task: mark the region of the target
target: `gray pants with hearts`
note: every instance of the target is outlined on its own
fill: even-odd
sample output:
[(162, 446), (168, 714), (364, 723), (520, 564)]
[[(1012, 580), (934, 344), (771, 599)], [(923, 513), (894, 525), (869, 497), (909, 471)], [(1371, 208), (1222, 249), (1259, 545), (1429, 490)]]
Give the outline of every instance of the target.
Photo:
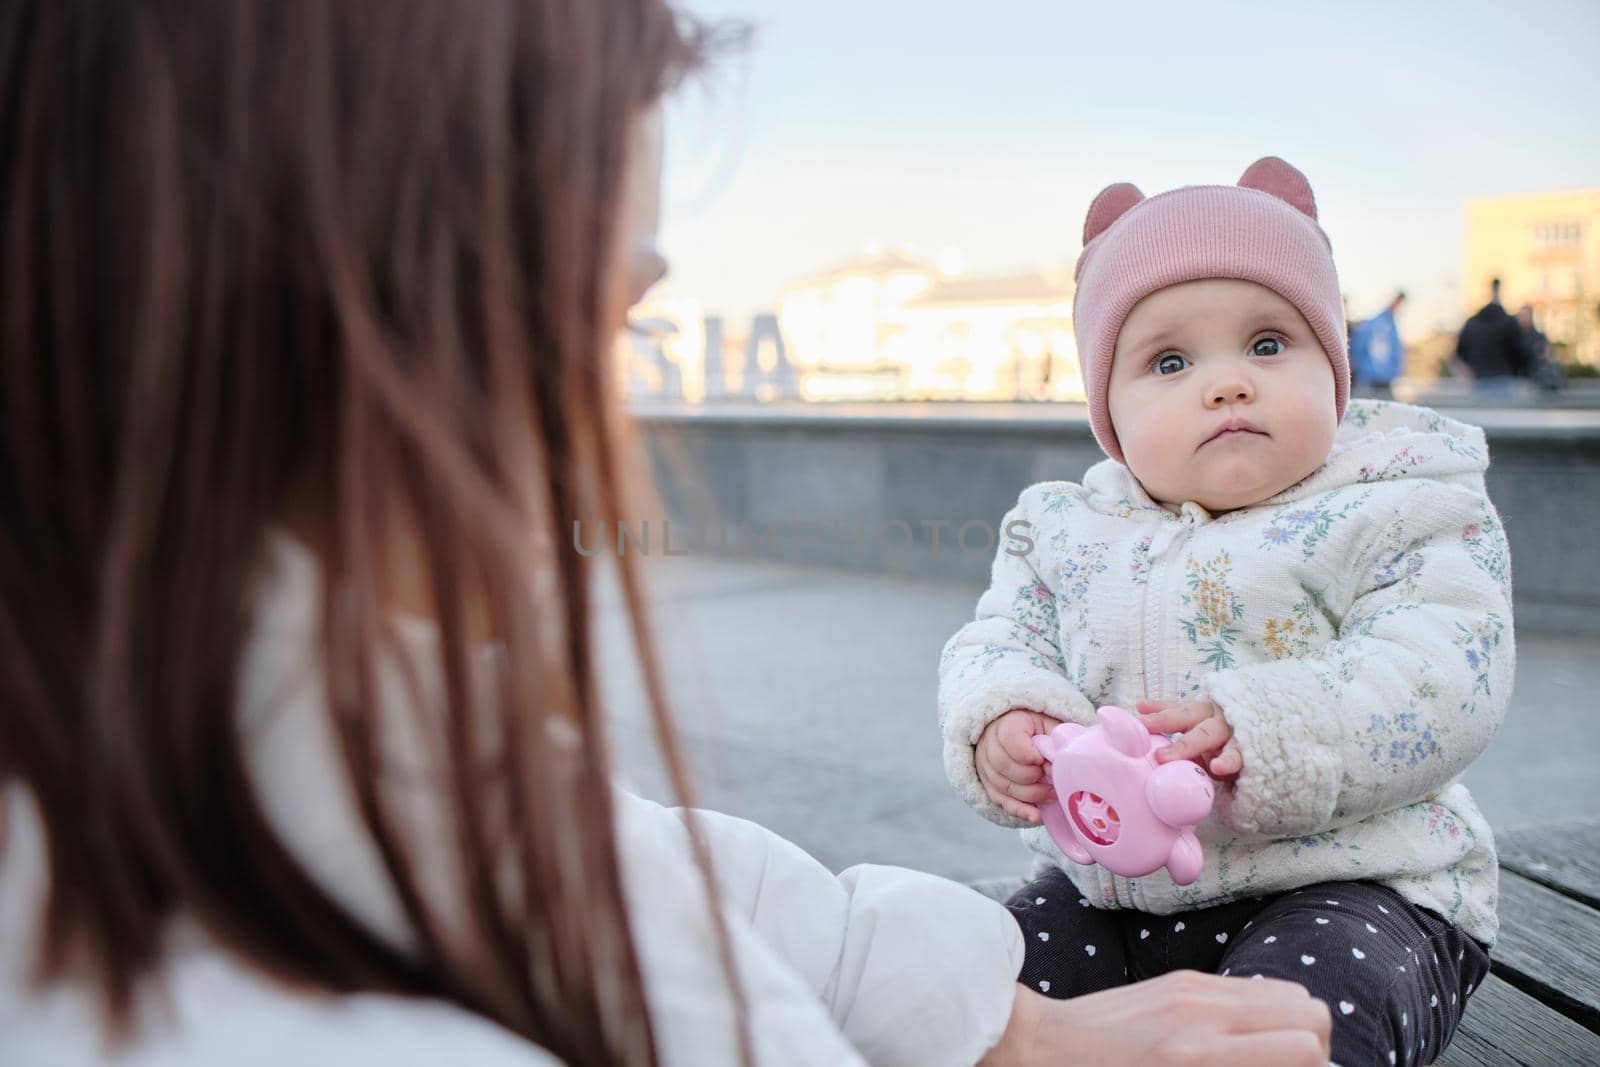
[(1321, 883), (1275, 897), (1248, 899), (1164, 917), (1131, 910), (1101, 910), (1082, 898), (1064, 872), (1052, 871), (1015, 894), (1007, 904), (1026, 935), (1027, 953), (1019, 981), (1058, 999), (1073, 997), (1184, 969), (1250, 978), (1259, 976), (1297, 981), (1329, 1005), (1333, 1017), (1332, 1058), (1338, 1064), (1429, 1064), (1447, 1047), (1470, 997), (1489, 971), (1487, 950), (1437, 915), (1413, 905), (1386, 887), (1366, 882)]

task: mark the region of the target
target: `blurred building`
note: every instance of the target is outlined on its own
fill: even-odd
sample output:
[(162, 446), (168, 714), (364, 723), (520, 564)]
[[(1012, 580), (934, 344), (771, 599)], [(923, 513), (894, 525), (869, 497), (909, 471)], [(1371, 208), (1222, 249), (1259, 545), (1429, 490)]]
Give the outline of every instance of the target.
[(903, 330), (903, 311), (908, 302), (935, 284), (938, 274), (933, 266), (898, 251), (869, 253), (786, 287), (779, 299), (778, 320), (799, 380), (800, 394), (807, 399), (902, 399), (904, 394), (903, 368), (886, 356), (896, 334)]
[(1072, 287), (1068, 273), (1042, 272), (997, 276), (948, 275), (912, 256), (892, 251), (865, 255), (787, 287), (780, 300), (779, 321), (797, 377), (800, 396), (809, 399), (1004, 400), (1023, 399), (1082, 399), (1070, 318)]
[(1533, 306), (1536, 323), (1554, 344), (1567, 346), (1566, 358), (1600, 364), (1600, 321), (1596, 321), (1600, 297), (1600, 188), (1476, 199), (1467, 204), (1466, 261), (1462, 292), (1462, 314), (1469, 315), (1488, 300), (1491, 278), (1502, 279), (1502, 304), (1513, 313), (1524, 304)]
[(905, 368), (907, 393), (912, 397), (980, 399), (1082, 399), (1082, 391), (1071, 324), (1072, 285), (1068, 276), (1042, 273), (941, 279), (907, 303), (900, 313), (904, 328), (891, 336), (889, 360)]

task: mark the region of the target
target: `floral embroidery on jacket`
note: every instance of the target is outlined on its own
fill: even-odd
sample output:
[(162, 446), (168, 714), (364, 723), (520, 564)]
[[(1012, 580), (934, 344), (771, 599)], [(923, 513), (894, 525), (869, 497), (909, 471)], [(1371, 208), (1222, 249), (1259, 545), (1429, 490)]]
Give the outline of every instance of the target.
[(1154, 534), (1146, 534), (1135, 543), (1132, 549), (1131, 578), (1135, 584), (1146, 584), (1150, 575), (1150, 552)]
[(1468, 547), (1470, 557), (1476, 566), (1500, 585), (1508, 600), (1510, 599), (1511, 565), (1508, 548), (1501, 525), (1492, 510), (1485, 514), (1480, 522), (1470, 523), (1462, 528), (1462, 539)]
[(1374, 712), (1370, 714), (1365, 736), (1368, 744), (1368, 758), (1373, 762), (1386, 762), (1412, 767), (1436, 755), (1441, 750), (1431, 728), (1418, 728), (1418, 714), (1414, 709), (1389, 713)]
[(964, 678), (974, 673), (981, 674), (985, 673), (998, 661), (1002, 660), (1015, 651), (1005, 646), (993, 644), (985, 644), (972, 651), (966, 662), (962, 664), (957, 676)]
[(1474, 685), (1467, 701), (1462, 704), (1461, 710), (1469, 715), (1477, 713), (1476, 698), (1479, 694), (1490, 697), (1490, 677), (1493, 658), (1501, 642), (1505, 624), (1495, 612), (1486, 614), (1482, 622), (1470, 628), (1458, 622), (1456, 626), (1457, 633), (1455, 644), (1462, 649), (1466, 663), (1475, 674)]
[[(1060, 627), (1056, 599), (1049, 587), (1041, 581), (1021, 585), (1015, 592), (1009, 619), (1011, 623), (1010, 639), (1023, 647), (1009, 649), (1011, 653), (1025, 652), (1029, 663), (1046, 670), (1065, 670), (1065, 665), (1058, 651), (1049, 658), (1040, 654), (1040, 647), (1050, 650), (1058, 650)], [(966, 666), (986, 670), (998, 659), (1004, 658), (1005, 648), (990, 645), (983, 648), (978, 659)]]
[(1241, 599), (1228, 585), (1232, 563), (1230, 553), (1223, 551), (1203, 564), (1191, 559), (1186, 563), (1188, 591), (1182, 594), (1182, 603), (1192, 614), (1179, 620), (1188, 639), (1201, 653), (1205, 664), (1217, 670), (1232, 668), (1236, 663), (1233, 647), (1240, 634), (1236, 624), (1241, 623), (1244, 611)]
[[(1078, 690), (1082, 693), (1097, 707), (1111, 702), (1110, 696), (1115, 676), (1115, 667), (1104, 654), (1104, 650), (1099, 641), (1091, 637), (1085, 641), (1086, 648), (1073, 656), (1066, 672), (1068, 678)], [(1099, 653), (1104, 665), (1096, 677), (1091, 680), (1088, 655), (1091, 651)]]
[(1410, 582), (1420, 574), (1423, 568), (1424, 560), (1420, 553), (1403, 549), (1385, 559), (1380, 559), (1373, 576), (1374, 582), (1380, 586), (1389, 586), (1403, 581)]
[[(1298, 858), (1303, 851), (1327, 847), (1334, 850), (1357, 852), (1362, 851), (1362, 846), (1358, 843), (1344, 841), (1339, 831), (1333, 830), (1310, 835), (1302, 836), (1296, 839), (1293, 848), (1293, 856)], [(1349, 862), (1355, 867), (1361, 867), (1361, 861), (1357, 858), (1350, 858)]]
[(1289, 615), (1266, 620), (1261, 643), (1273, 659), (1304, 658), (1319, 644), (1322, 636), (1316, 623), (1322, 604), (1322, 598), (1309, 590), (1304, 597), (1294, 605)]
[(1422, 604), (1408, 601), (1389, 605), (1363, 616), (1347, 616), (1341, 631), (1341, 638), (1356, 636), (1371, 637), (1377, 623), (1394, 615), (1422, 610)]
[(1458, 838), (1462, 831), (1460, 824), (1450, 810), (1437, 803), (1428, 803), (1425, 807), (1426, 827), (1432, 837), (1441, 837)]
[(1078, 544), (1069, 556), (1061, 564), (1059, 586), (1063, 600), (1070, 599), (1081, 602), (1087, 598), (1090, 582), (1094, 575), (1105, 573), (1109, 568), (1104, 558), (1110, 546), (1103, 541), (1091, 544)]
[(1051, 488), (1043, 491), (1044, 510), (1046, 514), (1055, 514), (1067, 508), (1073, 503), (1075, 495), (1069, 488)]
[(1127, 496), (1123, 496), (1107, 507), (1108, 513), (1120, 518), (1130, 518), (1137, 514), (1150, 512), (1166, 515), (1165, 510), (1158, 505), (1139, 502)]
[(1349, 424), (1364, 428), (1371, 422), (1375, 415), (1377, 410), (1372, 404), (1357, 400), (1353, 400), (1348, 403), (1344, 421)]
[(1431, 456), (1417, 452), (1410, 446), (1405, 446), (1388, 458), (1381, 464), (1366, 464), (1360, 468), (1356, 480), (1360, 483), (1388, 480), (1432, 461)]
[(1295, 502), (1278, 508), (1273, 514), (1269, 525), (1263, 532), (1263, 548), (1298, 542), (1307, 561), (1314, 558), (1318, 546), (1328, 535), (1335, 524), (1360, 508), (1371, 495), (1371, 490), (1366, 490), (1354, 497), (1337, 510), (1332, 509), (1331, 502), (1339, 493), (1329, 493), (1310, 502)]

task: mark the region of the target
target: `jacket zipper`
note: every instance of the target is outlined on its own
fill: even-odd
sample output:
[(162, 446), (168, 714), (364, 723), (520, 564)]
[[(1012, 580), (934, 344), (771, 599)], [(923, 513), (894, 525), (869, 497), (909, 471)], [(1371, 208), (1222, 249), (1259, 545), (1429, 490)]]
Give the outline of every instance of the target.
[[(1193, 515), (1183, 514), (1176, 518), (1172, 525), (1163, 527), (1152, 542), (1150, 552), (1150, 573), (1144, 585), (1140, 604), (1143, 690), (1147, 699), (1164, 699), (1151, 688), (1151, 677), (1161, 680), (1165, 677), (1160, 646), (1161, 622), (1159, 607), (1165, 602), (1164, 589), (1170, 569), (1167, 559), (1176, 550), (1180, 550), (1194, 524)], [(1140, 902), (1136, 900), (1132, 880), (1114, 874), (1110, 876), (1114, 900), (1122, 907), (1137, 908)], [(1151, 592), (1152, 586), (1161, 594), (1152, 599)]]

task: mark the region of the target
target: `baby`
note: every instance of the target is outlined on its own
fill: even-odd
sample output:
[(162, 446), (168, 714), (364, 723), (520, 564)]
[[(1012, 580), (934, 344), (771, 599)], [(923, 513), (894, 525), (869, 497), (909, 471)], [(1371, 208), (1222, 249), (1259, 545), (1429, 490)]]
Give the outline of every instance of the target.
[[(1299, 981), (1332, 1009), (1334, 1060), (1346, 1064), (1432, 1063), (1450, 1039), (1468, 996), (1483, 979), (1496, 929), (1497, 864), (1490, 830), (1458, 777), (1489, 744), (1506, 712), (1514, 663), (1508, 550), (1484, 486), (1487, 452), (1483, 432), (1416, 406), (1351, 400), (1340, 285), (1307, 179), (1277, 157), (1254, 163), (1236, 186), (1185, 187), (1147, 199), (1131, 184), (1108, 186), (1089, 207), (1073, 311), (1093, 433), (1108, 456), (1082, 479), (1030, 486), (1002, 524), (1007, 533), (973, 620), (950, 639), (941, 657), (939, 702), (947, 774), (962, 796), (990, 821), (1027, 829), (1037, 878), (1009, 902), (1028, 939), (1022, 980), (1053, 997), (1072, 997), (1179, 968)], [(1067, 860), (1040, 826), (1039, 803), (1054, 799), (1032, 738), (1064, 720), (1091, 726), (1100, 704), (1137, 709), (1152, 732), (1180, 735), (1158, 758), (1195, 760), (1219, 781), (1212, 816), (1197, 829), (1207, 858), (1197, 881), (1179, 888), (1164, 869), (1133, 880)]]

